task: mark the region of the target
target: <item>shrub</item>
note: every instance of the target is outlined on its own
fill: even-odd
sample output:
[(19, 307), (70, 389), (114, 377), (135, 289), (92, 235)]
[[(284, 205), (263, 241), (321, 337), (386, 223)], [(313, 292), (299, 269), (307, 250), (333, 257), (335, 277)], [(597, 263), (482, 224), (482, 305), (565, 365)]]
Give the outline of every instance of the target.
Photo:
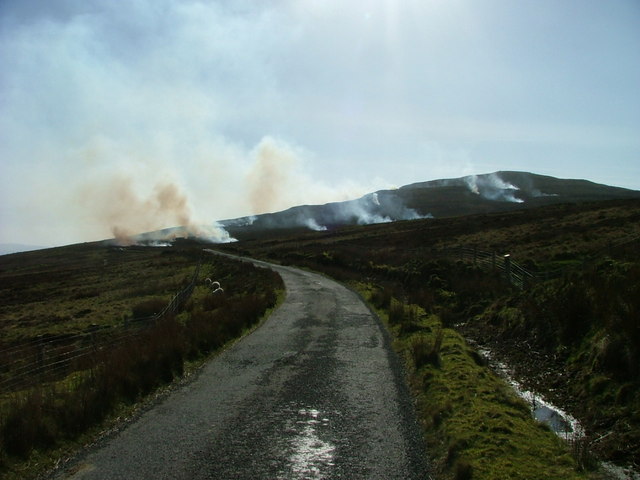
[(388, 316), (390, 325), (399, 325), (401, 334), (409, 333), (414, 330), (419, 317), (417, 305), (407, 305), (397, 300), (392, 298), (390, 303)]
[(167, 303), (166, 301), (160, 298), (154, 298), (137, 303), (132, 308), (132, 314), (134, 319), (141, 319), (150, 317), (155, 315), (159, 313), (166, 307)]
[[(0, 465), (6, 454), (26, 459), (34, 448), (49, 449), (61, 438), (74, 438), (90, 427), (100, 422), (120, 401), (132, 402), (182, 373), (184, 359), (206, 354), (226, 343), (257, 322), (267, 309), (275, 305), (277, 298), (276, 289), (284, 287), (280, 277), (274, 272), (226, 261), (220, 267), (229, 277), (232, 292), (237, 292), (235, 296), (221, 295), (189, 300), (188, 314), (181, 315), (180, 321), (168, 314), (156, 322), (143, 322), (148, 324), (138, 330), (132, 328), (112, 331), (112, 336), (104, 337), (104, 345), (82, 364), (83, 370), (74, 374), (73, 382), (68, 378), (56, 386), (34, 389), (21, 396), (15, 396), (4, 408), (0, 420)], [(166, 302), (159, 297), (138, 302), (131, 310), (135, 319), (148, 318), (164, 309)], [(244, 294), (244, 287), (254, 293)]]
[(388, 318), (391, 325), (396, 325), (400, 324), (404, 321), (405, 317), (405, 312), (404, 303), (400, 302), (395, 299), (391, 299), (389, 310)]
[(454, 472), (454, 480), (471, 480), (473, 477), (473, 469), (471, 464), (467, 461), (463, 459), (459, 459), (455, 465)]
[(391, 301), (391, 294), (389, 290), (380, 287), (376, 287), (371, 294), (370, 300), (373, 305), (377, 308), (389, 308)]
[(419, 368), (425, 365), (430, 364), (436, 367), (440, 367), (440, 353), (443, 337), (443, 331), (441, 328), (436, 331), (435, 337), (431, 340), (424, 335), (414, 335), (409, 342), (409, 352), (416, 368)]

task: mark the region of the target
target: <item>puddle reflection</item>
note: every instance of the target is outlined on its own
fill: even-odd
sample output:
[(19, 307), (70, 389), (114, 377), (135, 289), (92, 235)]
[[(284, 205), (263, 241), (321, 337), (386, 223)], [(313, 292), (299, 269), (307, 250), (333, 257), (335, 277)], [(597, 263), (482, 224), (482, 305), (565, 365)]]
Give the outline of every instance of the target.
[(287, 430), (293, 434), (289, 446), (291, 450), (288, 456), (288, 470), (277, 477), (280, 479), (321, 479), (326, 478), (334, 464), (335, 445), (320, 438), (320, 430), (329, 426), (330, 420), (318, 410), (313, 408), (300, 408), (293, 411), (295, 418), (288, 421)]

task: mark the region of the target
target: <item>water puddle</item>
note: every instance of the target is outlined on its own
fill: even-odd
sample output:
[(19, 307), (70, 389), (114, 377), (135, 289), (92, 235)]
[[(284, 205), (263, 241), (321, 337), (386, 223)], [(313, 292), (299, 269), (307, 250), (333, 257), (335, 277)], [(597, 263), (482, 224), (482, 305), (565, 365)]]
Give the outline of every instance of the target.
[(601, 465), (603, 469), (611, 479), (620, 480), (640, 480), (640, 472), (636, 471), (630, 467), (625, 467), (619, 466), (609, 462), (602, 462)]
[[(487, 360), (491, 369), (507, 382), (519, 396), (525, 400), (531, 407), (532, 416), (537, 420), (547, 425), (560, 437), (569, 442), (581, 439), (585, 436), (585, 431), (577, 419), (561, 409), (547, 401), (539, 394), (526, 389), (518, 382), (514, 380), (512, 370), (505, 364), (496, 360), (491, 350), (479, 346), (473, 342), (468, 340), (476, 348), (477, 352)], [(599, 463), (609, 479), (622, 480), (640, 480), (640, 472), (630, 467), (621, 467), (609, 462)]]
[(507, 365), (496, 360), (493, 356), (491, 351), (485, 348), (478, 348), (478, 353), (488, 360), (490, 366), (499, 376), (507, 381), (516, 393), (528, 403), (531, 407), (532, 416), (537, 420), (547, 425), (559, 436), (567, 440), (575, 440), (584, 437), (585, 433), (583, 428), (577, 419), (561, 409), (547, 401), (544, 397), (537, 393), (526, 389), (518, 382), (513, 379), (512, 372)]
[(288, 469), (277, 477), (282, 480), (287, 479), (322, 479), (327, 478), (334, 464), (335, 445), (321, 439), (319, 435), (321, 429), (329, 427), (330, 420), (317, 409), (305, 407), (295, 410), (295, 419), (288, 422), (287, 430), (293, 434), (290, 443), (291, 452), (288, 457)]

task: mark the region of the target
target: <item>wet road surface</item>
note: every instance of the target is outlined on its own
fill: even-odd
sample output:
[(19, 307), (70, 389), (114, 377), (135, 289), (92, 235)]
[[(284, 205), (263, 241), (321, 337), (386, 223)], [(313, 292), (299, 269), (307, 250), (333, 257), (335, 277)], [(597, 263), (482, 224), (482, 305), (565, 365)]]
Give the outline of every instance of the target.
[(399, 364), (378, 321), (355, 293), (323, 276), (288, 267), (273, 266), (282, 276), (287, 289), (286, 300), (261, 327), (209, 362), (192, 382), (173, 392), (118, 433), (107, 438), (72, 462), (55, 478), (62, 479), (407, 479), (428, 478), (423, 446), (410, 398), (403, 384)]

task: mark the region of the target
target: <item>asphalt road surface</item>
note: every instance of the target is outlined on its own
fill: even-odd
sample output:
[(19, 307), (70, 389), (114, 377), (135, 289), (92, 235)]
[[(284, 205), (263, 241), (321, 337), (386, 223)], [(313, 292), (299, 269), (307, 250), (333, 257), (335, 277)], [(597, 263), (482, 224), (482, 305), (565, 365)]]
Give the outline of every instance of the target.
[(194, 380), (170, 394), (116, 434), (106, 438), (71, 462), (55, 479), (407, 479), (428, 478), (424, 447), (409, 395), (404, 386), (399, 363), (378, 320), (352, 291), (325, 277), (290, 267), (273, 266), (282, 276), (287, 289), (286, 300), (261, 327), (209, 362)]

